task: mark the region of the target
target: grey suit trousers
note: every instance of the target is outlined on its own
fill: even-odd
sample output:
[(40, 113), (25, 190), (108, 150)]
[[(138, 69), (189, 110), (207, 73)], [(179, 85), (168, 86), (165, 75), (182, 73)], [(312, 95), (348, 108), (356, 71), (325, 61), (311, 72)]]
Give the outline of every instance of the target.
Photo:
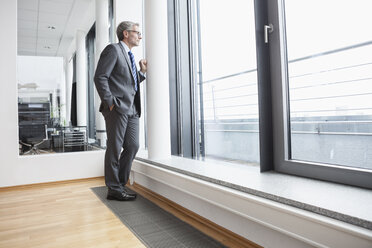
[(133, 159), (138, 151), (139, 147), (139, 118), (137, 114), (133, 115), (127, 115), (117, 112), (115, 108), (111, 111), (107, 110), (102, 112), (106, 122), (107, 142), (107, 146), (105, 156), (105, 182), (107, 187), (112, 190), (119, 191), (123, 190), (125, 185), (128, 181)]

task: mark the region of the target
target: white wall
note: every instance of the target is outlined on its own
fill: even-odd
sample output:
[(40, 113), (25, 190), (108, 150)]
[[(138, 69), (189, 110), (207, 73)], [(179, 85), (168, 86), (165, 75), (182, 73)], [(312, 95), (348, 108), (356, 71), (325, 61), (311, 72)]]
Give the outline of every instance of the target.
[(62, 77), (63, 73), (63, 58), (61, 57), (30, 56), (17, 56), (17, 82), (21, 84), (30, 83), (35, 83), (38, 85), (38, 89), (45, 89), (50, 90), (59, 89), (64, 82)]
[(30, 83), (36, 84), (37, 88), (33, 89), (25, 88), (18, 89), (18, 96), (22, 98), (27, 102), (36, 97), (44, 97), (46, 94), (46, 99), (49, 99), (49, 94), (53, 92), (53, 108), (51, 109), (53, 116), (58, 116), (57, 101), (57, 96), (60, 96), (60, 106), (61, 116), (59, 116), (62, 124), (65, 119), (65, 86), (63, 62), (63, 57), (31, 56), (17, 56), (17, 82), (20, 87)]
[(95, 152), (81, 152), (50, 155), (27, 156), (21, 157), (18, 154), (18, 123), (17, 100), (17, 80), (16, 76), (17, 60), (17, 1), (9, 0), (1, 1), (0, 14), (0, 29), (4, 35), (0, 40), (0, 72), (1, 78), (0, 105), (0, 128), (1, 132), (0, 153), (0, 187), (64, 180), (102, 176), (103, 174), (103, 151)]

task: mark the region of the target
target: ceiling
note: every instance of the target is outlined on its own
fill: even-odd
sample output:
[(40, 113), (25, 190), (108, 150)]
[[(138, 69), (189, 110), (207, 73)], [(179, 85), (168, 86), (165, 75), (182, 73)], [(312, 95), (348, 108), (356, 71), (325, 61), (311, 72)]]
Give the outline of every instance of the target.
[(94, 7), (94, 0), (17, 0), (18, 4), (17, 26), (18, 36), (18, 55), (47, 56), (64, 56), (68, 51), (74, 39), (77, 28), (87, 32), (92, 24), (93, 25), (95, 12)]

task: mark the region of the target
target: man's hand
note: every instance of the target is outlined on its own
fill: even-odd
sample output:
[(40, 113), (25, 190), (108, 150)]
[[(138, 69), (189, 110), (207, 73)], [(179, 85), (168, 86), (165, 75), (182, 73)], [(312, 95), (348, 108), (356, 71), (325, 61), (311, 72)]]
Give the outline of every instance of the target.
[(140, 68), (140, 70), (142, 73), (146, 73), (147, 71), (147, 60), (143, 59), (142, 58), (139, 62)]
[(112, 111), (114, 107), (114, 103), (113, 105), (109, 107), (110, 111)]

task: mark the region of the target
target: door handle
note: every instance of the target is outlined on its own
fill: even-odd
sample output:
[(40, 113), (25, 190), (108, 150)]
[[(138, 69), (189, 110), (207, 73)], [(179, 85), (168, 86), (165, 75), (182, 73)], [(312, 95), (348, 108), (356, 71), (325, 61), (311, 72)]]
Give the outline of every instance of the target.
[(274, 29), (273, 25), (271, 24), (267, 25), (264, 25), (264, 39), (265, 43), (268, 43), (268, 37), (269, 33), (272, 33)]

